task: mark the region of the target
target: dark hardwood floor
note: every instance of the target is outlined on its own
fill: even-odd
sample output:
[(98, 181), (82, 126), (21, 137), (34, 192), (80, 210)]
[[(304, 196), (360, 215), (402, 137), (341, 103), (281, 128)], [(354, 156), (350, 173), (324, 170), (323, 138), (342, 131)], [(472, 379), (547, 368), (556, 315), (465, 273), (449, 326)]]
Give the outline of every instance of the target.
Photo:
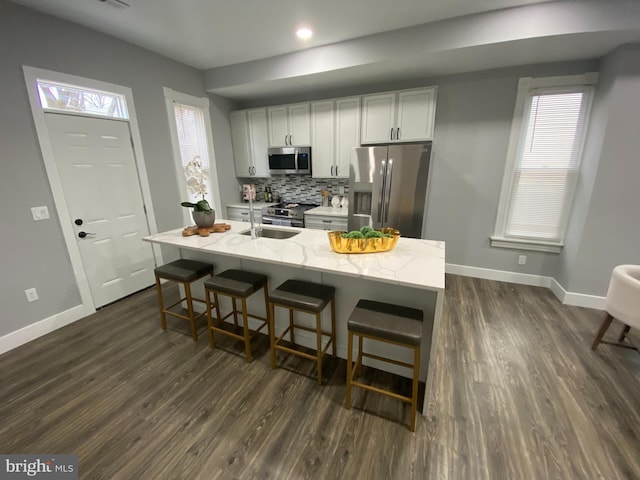
[[(603, 315), (598, 311), (561, 305), (547, 289), (448, 275), (432, 396), (426, 416), (419, 416), (415, 435), (407, 430), (408, 406), (389, 398), (355, 389), (353, 410), (344, 409), (345, 361), (327, 359), (324, 369), (327, 384), (320, 388), (314, 380), (314, 362), (278, 354), (284, 368), (270, 369), (267, 337), (260, 337), (254, 346), (256, 361), (246, 365), (240, 343), (221, 338), (215, 351), (209, 349), (205, 330), (195, 344), (180, 323), (166, 333), (160, 329), (155, 292), (153, 288), (110, 306), (85, 319), (0, 356), (0, 453), (78, 453), (81, 479), (545, 479), (640, 479), (640, 356), (636, 351), (602, 344), (595, 353), (589, 347)], [(370, 381), (408, 390), (408, 382), (369, 368)], [(606, 338), (614, 341), (622, 327), (615, 321)], [(638, 334), (632, 330), (629, 339), (637, 344)]]

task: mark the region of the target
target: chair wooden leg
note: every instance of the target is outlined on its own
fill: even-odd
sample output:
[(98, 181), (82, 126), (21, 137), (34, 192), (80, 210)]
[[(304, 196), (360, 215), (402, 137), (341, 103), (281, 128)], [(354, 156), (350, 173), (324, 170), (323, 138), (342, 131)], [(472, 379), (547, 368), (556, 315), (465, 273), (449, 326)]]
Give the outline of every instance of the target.
[(346, 391), (345, 405), (346, 409), (351, 409), (351, 392), (352, 370), (352, 360), (353, 352), (352, 354), (353, 346), (353, 334), (350, 330), (348, 333), (347, 366)]
[(161, 326), (164, 331), (168, 330), (167, 329), (167, 325), (166, 316), (164, 310), (164, 306), (162, 290), (160, 278), (156, 275), (156, 283), (158, 298), (159, 305), (161, 316)]
[(249, 329), (247, 311), (246, 298), (242, 298), (241, 301), (242, 309), (243, 329), (245, 349), (245, 354), (247, 363), (251, 363), (253, 361), (251, 352), (250, 341), (251, 339)]
[(322, 349), (322, 312), (318, 312), (320, 313), (316, 313), (316, 321), (317, 353), (316, 351), (317, 359), (317, 376), (318, 384), (322, 386), (322, 362), (323, 358)]
[(195, 316), (193, 305), (193, 300), (191, 292), (191, 286), (189, 282), (185, 282), (184, 285), (186, 295), (188, 310), (189, 319), (190, 319), (192, 337), (195, 342), (198, 338), (196, 325)]
[(416, 417), (417, 411), (418, 389), (418, 381), (420, 362), (420, 347), (416, 346), (414, 349), (414, 359), (413, 374), (412, 389), (411, 412), (411, 416), (410, 431), (415, 432)]
[(620, 343), (623, 342), (627, 335), (630, 330), (631, 327), (627, 325), (625, 325), (618, 338), (618, 342)]
[(273, 303), (269, 303), (269, 327), (270, 345), (271, 365), (272, 369), (276, 369), (276, 359), (275, 336), (275, 306)]
[(607, 313), (601, 325), (593, 342), (591, 349), (595, 351), (598, 345), (601, 341), (603, 337), (613, 320), (613, 316)]

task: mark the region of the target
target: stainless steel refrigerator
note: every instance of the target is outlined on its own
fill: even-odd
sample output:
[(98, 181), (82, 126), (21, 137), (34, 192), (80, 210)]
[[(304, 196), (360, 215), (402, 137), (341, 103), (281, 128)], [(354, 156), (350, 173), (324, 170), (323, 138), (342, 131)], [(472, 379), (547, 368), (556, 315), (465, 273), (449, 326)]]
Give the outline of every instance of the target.
[(431, 143), (363, 147), (353, 148), (351, 158), (349, 184), (349, 203), (348, 226), (350, 232), (368, 224), (374, 228), (392, 227), (399, 230), (403, 237), (421, 238), (429, 174)]

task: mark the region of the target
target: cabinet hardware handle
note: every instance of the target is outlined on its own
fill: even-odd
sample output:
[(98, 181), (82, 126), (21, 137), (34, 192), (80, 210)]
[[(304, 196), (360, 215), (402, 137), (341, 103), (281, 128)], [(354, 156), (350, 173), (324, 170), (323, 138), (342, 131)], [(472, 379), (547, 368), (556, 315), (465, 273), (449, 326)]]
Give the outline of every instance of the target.
[(337, 165), (335, 166), (336, 176), (338, 176), (338, 172), (339, 166)]
[(391, 128), (390, 139), (393, 140), (394, 140), (394, 128)]
[(331, 169), (331, 176), (333, 176), (333, 173), (334, 167), (332, 164)]
[(397, 140), (401, 139), (399, 138), (400, 134), (400, 127), (397, 128), (396, 136), (396, 140)]

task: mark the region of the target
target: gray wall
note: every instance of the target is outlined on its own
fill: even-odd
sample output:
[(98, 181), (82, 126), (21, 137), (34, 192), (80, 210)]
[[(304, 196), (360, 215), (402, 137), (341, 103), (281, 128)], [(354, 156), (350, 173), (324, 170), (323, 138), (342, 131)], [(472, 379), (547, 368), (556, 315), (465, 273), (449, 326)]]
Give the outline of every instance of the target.
[[(640, 216), (637, 211), (640, 204), (640, 189), (638, 185), (640, 178), (640, 140), (638, 125), (638, 113), (640, 109), (640, 45), (619, 48), (606, 58), (601, 69), (602, 82), (597, 101), (606, 106), (599, 109), (588, 133), (596, 138), (603, 137), (599, 145), (592, 145), (584, 159), (589, 160), (591, 156), (599, 158), (589, 201), (579, 206), (584, 218), (576, 228), (582, 228), (579, 243), (571, 246), (575, 249), (573, 256), (567, 258), (562, 272), (563, 284), (567, 290), (588, 294), (605, 295), (613, 266), (621, 264), (640, 264)], [(594, 165), (588, 165), (586, 172), (590, 172)]]
[[(0, 224), (3, 233), (0, 242), (3, 276), (0, 292), (0, 336), (78, 305), (80, 300), (45, 171), (28, 101), (22, 66), (27, 65), (100, 80), (130, 87), (133, 92), (158, 228), (164, 230), (180, 226), (182, 221), (163, 93), (164, 86), (196, 96), (206, 96), (201, 72), (109, 36), (0, 0), (0, 128), (0, 201), (2, 205)], [(35, 222), (31, 219), (30, 207), (47, 205), (52, 216), (50, 220)], [(28, 304), (23, 290), (36, 287), (41, 300)]]

